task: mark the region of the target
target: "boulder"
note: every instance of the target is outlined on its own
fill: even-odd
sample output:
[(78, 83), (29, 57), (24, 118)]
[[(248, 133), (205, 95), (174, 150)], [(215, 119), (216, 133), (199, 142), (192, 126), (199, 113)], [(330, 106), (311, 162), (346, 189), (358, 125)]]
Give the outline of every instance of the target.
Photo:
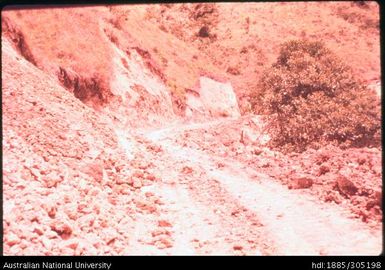
[(289, 189), (305, 189), (310, 188), (313, 184), (313, 180), (307, 177), (300, 177), (292, 179), (292, 181), (289, 185)]
[(358, 190), (358, 189), (353, 182), (349, 180), (345, 177), (341, 175), (337, 177), (336, 184), (338, 190), (342, 195), (349, 196), (356, 194), (356, 193)]
[(225, 82), (220, 82), (204, 76), (201, 76), (199, 82), (199, 87), (195, 90), (188, 91), (187, 96), (186, 105), (187, 103), (186, 110), (187, 114), (201, 114), (208, 115), (214, 117), (240, 117), (240, 112), (236, 96), (230, 82), (224, 83)]

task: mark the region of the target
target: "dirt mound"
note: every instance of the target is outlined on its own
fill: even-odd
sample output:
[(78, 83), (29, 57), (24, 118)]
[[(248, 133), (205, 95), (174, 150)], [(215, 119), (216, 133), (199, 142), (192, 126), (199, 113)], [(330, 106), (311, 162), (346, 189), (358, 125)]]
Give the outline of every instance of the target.
[[(154, 215), (159, 207), (154, 194), (153, 201), (149, 201), (140, 191), (141, 186), (150, 185), (157, 179), (150, 173), (150, 168), (143, 166), (142, 158), (138, 158), (134, 152), (131, 163), (127, 163), (127, 156), (120, 146), (112, 122), (106, 121), (64, 89), (52, 78), (16, 54), (8, 41), (2, 39), (2, 65), (7, 67), (3, 72), (3, 122), (5, 127), (3, 148), (4, 168), (3, 174), (4, 206), (4, 253), (15, 255), (37, 255), (128, 254), (127, 247), (134, 229), (133, 221), (137, 212), (147, 211), (148, 215)], [(126, 132), (125, 136), (134, 144), (138, 142)], [(145, 152), (146, 150), (137, 146), (134, 150)], [(140, 196), (144, 198), (139, 205)], [(138, 178), (138, 174), (147, 176)]]

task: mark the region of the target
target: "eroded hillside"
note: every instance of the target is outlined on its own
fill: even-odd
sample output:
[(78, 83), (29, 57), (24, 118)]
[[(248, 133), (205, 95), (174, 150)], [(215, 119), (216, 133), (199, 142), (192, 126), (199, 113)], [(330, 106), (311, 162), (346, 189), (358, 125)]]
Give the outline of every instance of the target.
[(350, 65), (356, 78), (380, 93), (378, 6), (374, 3), (223, 3), (189, 4), (129, 5), (18, 8), (9, 7), (2, 12), (3, 205), (4, 255), (193, 254), (255, 255), (298, 254), (330, 255), (377, 254), (381, 253), (382, 185), (381, 147), (341, 148), (329, 146), (297, 153), (283, 153), (269, 147), (268, 118), (252, 113), (248, 97), (257, 90), (259, 77), (276, 59), (282, 42), (298, 38), (320, 39), (343, 61)]

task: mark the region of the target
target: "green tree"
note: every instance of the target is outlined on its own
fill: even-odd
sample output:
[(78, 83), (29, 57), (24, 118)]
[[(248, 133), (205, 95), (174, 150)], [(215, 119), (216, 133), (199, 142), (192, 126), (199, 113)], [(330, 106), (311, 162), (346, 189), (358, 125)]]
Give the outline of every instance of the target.
[(376, 146), (380, 145), (380, 130), (381, 124), (380, 101), (376, 94), (368, 89), (354, 78), (352, 70), (339, 59), (320, 42), (315, 42), (304, 40), (288, 41), (283, 44), (276, 62), (264, 72), (259, 82), (259, 90), (251, 98), (252, 106), (257, 113), (268, 114), (270, 118), (270, 131), (272, 136), (271, 145), (286, 151), (302, 151), (310, 146), (314, 148), (330, 143), (346, 147)]

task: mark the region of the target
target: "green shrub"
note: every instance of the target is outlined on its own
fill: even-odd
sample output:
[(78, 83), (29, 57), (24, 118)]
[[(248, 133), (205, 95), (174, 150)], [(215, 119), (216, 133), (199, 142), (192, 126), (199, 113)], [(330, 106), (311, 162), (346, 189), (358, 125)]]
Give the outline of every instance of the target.
[(287, 151), (303, 151), (309, 146), (315, 148), (330, 143), (346, 147), (376, 146), (380, 145), (380, 101), (374, 92), (370, 91), (354, 78), (351, 69), (343, 63), (329, 50), (320, 42), (301, 40), (285, 42), (282, 46), (277, 61), (263, 73), (259, 83), (260, 92), (254, 94), (251, 99), (252, 106), (257, 113), (269, 114), (271, 119), (270, 129), (272, 146)]

